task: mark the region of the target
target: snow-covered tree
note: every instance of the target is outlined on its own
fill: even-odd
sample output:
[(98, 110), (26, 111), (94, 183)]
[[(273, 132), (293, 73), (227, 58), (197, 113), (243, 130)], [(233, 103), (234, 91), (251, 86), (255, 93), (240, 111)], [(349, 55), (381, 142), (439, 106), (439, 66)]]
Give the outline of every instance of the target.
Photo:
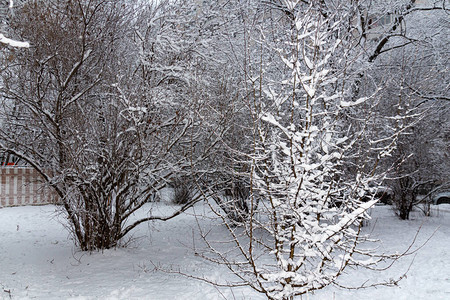
[(227, 266), (237, 277), (236, 282), (214, 283), (228, 285), (247, 285), (271, 299), (289, 299), (334, 284), (339, 285), (339, 276), (349, 267), (376, 268), (376, 264), (390, 256), (368, 250), (367, 237), (361, 233), (362, 223), (369, 218), (368, 211), (376, 202), (371, 185), (377, 185), (386, 173), (379, 169), (380, 161), (391, 153), (401, 132), (392, 131), (376, 136), (369, 132), (369, 124), (375, 121), (373, 112), (379, 101), (379, 85), (371, 89), (371, 94), (359, 97), (355, 91), (355, 84), (368, 67), (358, 42), (360, 37), (354, 25), (360, 9), (356, 2), (340, 1), (268, 1), (269, 11), (279, 17), (276, 35), (260, 30), (257, 45), (262, 45), (260, 58), (272, 57), (271, 64), (261, 59), (257, 76), (248, 76), (249, 112), (253, 117), (251, 125), (252, 135), (251, 153), (247, 153), (248, 181), (250, 185), (249, 212), (246, 222), (237, 227), (221, 211), (211, 204), (212, 209), (223, 222), (230, 235), (230, 239), (219, 244), (229, 243), (230, 251), (219, 251), (205, 231), (204, 237), (208, 250), (201, 253), (206, 259)]

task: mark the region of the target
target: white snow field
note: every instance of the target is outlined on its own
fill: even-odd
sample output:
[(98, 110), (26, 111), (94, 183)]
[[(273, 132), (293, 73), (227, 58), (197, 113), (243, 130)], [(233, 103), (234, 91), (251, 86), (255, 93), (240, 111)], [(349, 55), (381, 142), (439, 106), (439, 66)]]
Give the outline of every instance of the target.
[[(13, 207), (0, 209), (0, 299), (203, 299), (266, 299), (249, 288), (230, 289), (214, 287), (206, 283), (179, 275), (155, 270), (155, 266), (177, 270), (214, 279), (233, 279), (226, 269), (208, 263), (195, 255), (191, 245), (200, 246), (200, 242), (195, 236), (198, 226), (194, 214), (205, 214), (203, 206), (199, 203), (195, 208), (170, 221), (144, 224), (133, 232), (133, 239), (127, 247), (92, 253), (80, 252), (73, 246), (73, 242), (55, 212), (57, 207), (51, 205), (43, 206)], [(372, 209), (372, 222), (363, 230), (382, 240), (380, 250), (401, 252), (409, 245), (417, 230), (421, 227), (415, 248), (432, 236), (428, 243), (414, 255), (406, 257), (384, 272), (370, 272), (366, 270), (349, 270), (342, 279), (345, 284), (356, 285), (369, 280), (388, 280), (400, 276), (409, 268), (407, 275), (396, 287), (382, 287), (366, 289), (348, 290), (332, 287), (298, 298), (303, 299), (450, 299), (450, 205), (433, 206), (433, 217), (424, 217), (419, 211), (413, 212), (409, 221), (399, 221), (389, 206), (378, 206)], [(153, 214), (168, 212), (175, 208), (163, 203), (147, 204), (142, 213), (151, 209)], [(200, 226), (210, 226), (210, 220), (198, 218)]]

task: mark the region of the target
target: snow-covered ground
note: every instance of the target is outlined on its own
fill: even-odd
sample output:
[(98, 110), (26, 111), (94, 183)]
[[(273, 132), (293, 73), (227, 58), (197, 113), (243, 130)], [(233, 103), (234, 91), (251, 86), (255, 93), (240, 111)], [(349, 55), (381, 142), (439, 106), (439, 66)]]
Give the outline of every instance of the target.
[[(234, 278), (224, 269), (207, 263), (193, 253), (192, 246), (200, 246), (195, 234), (198, 226), (194, 214), (206, 213), (200, 204), (188, 212), (172, 220), (141, 225), (133, 234), (133, 239), (127, 247), (88, 254), (78, 251), (55, 213), (55, 206), (17, 207), (0, 209), (0, 299), (203, 299), (265, 299), (248, 288), (234, 289), (218, 289), (205, 283), (175, 274), (156, 271), (156, 266), (175, 270), (179, 269), (190, 274), (202, 274), (210, 278)], [(302, 298), (309, 299), (450, 299), (450, 205), (433, 206), (433, 217), (423, 217), (419, 211), (413, 213), (410, 221), (399, 221), (388, 206), (378, 206), (373, 209), (371, 225), (363, 229), (382, 240), (381, 250), (403, 252), (421, 226), (417, 246), (433, 236), (415, 256), (406, 257), (384, 273), (375, 273), (364, 270), (350, 270), (343, 279), (346, 284), (357, 284), (368, 280), (396, 278), (410, 268), (406, 278), (401, 281), (398, 287), (383, 287), (359, 290), (346, 290), (330, 287)], [(174, 208), (164, 203), (153, 204), (153, 214), (168, 212)], [(200, 225), (208, 227), (209, 221), (199, 218)], [(145, 209), (151, 208), (150, 203)]]

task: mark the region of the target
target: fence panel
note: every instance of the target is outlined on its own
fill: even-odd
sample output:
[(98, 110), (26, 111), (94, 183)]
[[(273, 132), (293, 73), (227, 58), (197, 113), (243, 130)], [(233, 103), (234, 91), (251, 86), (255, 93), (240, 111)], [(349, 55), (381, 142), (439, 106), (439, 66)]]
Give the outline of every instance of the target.
[(27, 205), (34, 205), (55, 203), (57, 198), (55, 192), (45, 185), (41, 176), (37, 171), (31, 168), (15, 167), (0, 167), (0, 207)]

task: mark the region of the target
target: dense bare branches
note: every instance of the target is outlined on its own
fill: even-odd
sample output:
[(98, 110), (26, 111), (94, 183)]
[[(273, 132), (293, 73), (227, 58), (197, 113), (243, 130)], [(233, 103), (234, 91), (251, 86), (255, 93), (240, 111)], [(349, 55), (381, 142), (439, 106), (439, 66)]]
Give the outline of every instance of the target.
[[(49, 1), (45, 3), (30, 1), (23, 8), (15, 25), (19, 34), (33, 41), (31, 51), (18, 53), (14, 66), (3, 72), (2, 86), (3, 105), (2, 150), (21, 158), (39, 171), (58, 194), (69, 219), (72, 232), (83, 250), (113, 247), (126, 234), (140, 223), (153, 219), (168, 219), (172, 216), (151, 217), (123, 227), (129, 216), (139, 209), (161, 189), (169, 184), (172, 177), (179, 176), (186, 170), (203, 160), (216, 141), (218, 136), (213, 136), (209, 143), (193, 148), (192, 142), (199, 139), (199, 128), (204, 125), (201, 117), (201, 110), (192, 88), (195, 84), (196, 77), (182, 77), (193, 73), (186, 66), (192, 58), (171, 56), (168, 52), (154, 52), (155, 58), (146, 57), (142, 45), (156, 39), (161, 47), (174, 47), (175, 37), (164, 38), (164, 27), (142, 39), (133, 40), (139, 20), (124, 3), (113, 1), (80, 1)], [(175, 216), (195, 202), (195, 198), (189, 201)], [(168, 68), (179, 74), (166, 77)], [(160, 79), (153, 80), (149, 72), (156, 72)], [(132, 72), (142, 67), (144, 72)]]

